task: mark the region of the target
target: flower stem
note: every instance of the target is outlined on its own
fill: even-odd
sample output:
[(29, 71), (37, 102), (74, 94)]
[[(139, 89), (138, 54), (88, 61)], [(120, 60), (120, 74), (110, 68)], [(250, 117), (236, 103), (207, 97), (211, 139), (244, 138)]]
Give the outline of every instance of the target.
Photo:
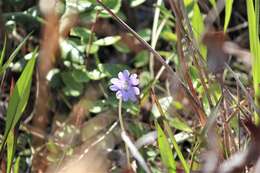
[[(122, 98), (120, 99), (119, 100), (118, 113), (119, 117), (119, 121), (120, 127), (122, 131), (122, 132), (126, 132), (124, 125), (123, 119), (122, 116)], [(130, 168), (130, 156), (128, 148), (126, 143), (125, 142), (125, 146), (127, 161), (127, 167)]]

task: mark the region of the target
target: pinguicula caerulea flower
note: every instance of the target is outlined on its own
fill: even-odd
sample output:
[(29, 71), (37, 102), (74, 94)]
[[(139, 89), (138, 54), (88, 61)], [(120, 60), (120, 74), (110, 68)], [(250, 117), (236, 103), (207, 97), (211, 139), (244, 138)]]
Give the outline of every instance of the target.
[(116, 97), (119, 99), (121, 99), (126, 102), (127, 100), (136, 101), (137, 99), (137, 97), (140, 93), (140, 91), (138, 87), (139, 81), (137, 77), (137, 74), (130, 74), (128, 70), (124, 70), (123, 72), (119, 72), (118, 74), (118, 78), (112, 78), (111, 81), (112, 85), (110, 87), (111, 90), (115, 92), (116, 92)]

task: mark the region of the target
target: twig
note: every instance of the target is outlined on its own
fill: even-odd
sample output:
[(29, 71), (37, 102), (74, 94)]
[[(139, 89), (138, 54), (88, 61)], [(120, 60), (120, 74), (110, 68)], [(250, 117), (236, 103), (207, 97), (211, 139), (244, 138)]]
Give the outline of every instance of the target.
[(141, 166), (145, 171), (147, 173), (151, 173), (151, 172), (144, 159), (140, 153), (137, 148), (128, 136), (126, 132), (124, 131), (122, 131), (121, 134), (121, 136), (127, 147), (129, 147), (130, 150), (135, 159), (138, 161)]
[(249, 102), (252, 106), (258, 115), (260, 115), (260, 109), (258, 108), (257, 107), (255, 104), (253, 99), (250, 94), (249, 94), (244, 86), (240, 80), (237, 74), (232, 70), (230, 66), (226, 63), (227, 64), (225, 64), (227, 68), (233, 75), (238, 84), (242, 90), (248, 98)]

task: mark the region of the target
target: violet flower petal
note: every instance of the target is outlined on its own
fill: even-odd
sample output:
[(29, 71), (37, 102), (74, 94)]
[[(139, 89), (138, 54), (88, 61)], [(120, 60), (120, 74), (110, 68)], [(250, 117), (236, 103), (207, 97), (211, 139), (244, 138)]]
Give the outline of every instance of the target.
[(128, 90), (128, 96), (131, 101), (135, 102), (137, 100), (136, 96), (134, 92), (130, 90)]
[(116, 97), (117, 99), (121, 99), (122, 98), (122, 94), (121, 90), (120, 90), (116, 92)]
[(128, 101), (129, 97), (129, 95), (127, 91), (123, 90), (121, 90), (123, 102), (124, 100), (125, 102)]
[(119, 86), (121, 86), (123, 84), (122, 81), (117, 78), (113, 78), (110, 80), (112, 84)]
[(122, 72), (119, 72), (118, 75), (118, 79), (121, 81), (125, 81), (125, 80), (124, 76)]
[(139, 84), (139, 80), (137, 79), (137, 75), (136, 74), (132, 74), (130, 77), (130, 83), (133, 85), (138, 85)]
[(110, 88), (110, 90), (114, 91), (118, 91), (120, 88), (116, 85), (112, 85), (108, 88)]
[(138, 87), (133, 87), (133, 88), (135, 95), (139, 95), (140, 93), (140, 91)]
[(130, 75), (129, 71), (128, 70), (124, 70), (123, 73), (125, 79), (128, 80)]

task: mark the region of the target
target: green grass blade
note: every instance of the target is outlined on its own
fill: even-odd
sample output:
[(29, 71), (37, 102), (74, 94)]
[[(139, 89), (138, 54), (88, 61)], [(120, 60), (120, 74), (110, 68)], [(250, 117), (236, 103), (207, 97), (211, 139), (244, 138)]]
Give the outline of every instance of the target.
[(20, 155), (16, 160), (14, 167), (14, 173), (19, 173), (20, 161), (20, 157), (21, 159)]
[(226, 32), (230, 19), (232, 11), (233, 1), (234, 0), (226, 0), (225, 7), (225, 17), (224, 28), (224, 32)]
[(192, 26), (194, 31), (194, 35), (196, 40), (199, 41), (200, 37), (204, 30), (204, 25), (203, 18), (198, 5), (197, 3), (194, 3), (193, 12), (192, 22)]
[(24, 39), (17, 47), (12, 53), (6, 62), (2, 67), (1, 69), (0, 67), (0, 75), (8, 68), (10, 64), (14, 59), (22, 47), (28, 39), (29, 38), (31, 34), (28, 34)]
[(14, 154), (15, 150), (16, 140), (14, 134), (13, 130), (12, 132), (11, 130), (7, 138), (7, 173), (11, 173), (11, 171), (13, 159)]
[(12, 95), (11, 95), (7, 110), (6, 125), (2, 145), (1, 143), (0, 151), (2, 151), (4, 145), (10, 132), (15, 126), (21, 117), (22, 114), (26, 107), (29, 96), (33, 71), (36, 59), (36, 54), (37, 50), (36, 48), (31, 59), (30, 60), (27, 64), (22, 73), (16, 84)]
[(176, 165), (172, 151), (170, 145), (166, 136), (162, 129), (158, 123), (159, 122), (155, 122), (158, 135), (158, 141), (159, 149), (161, 156), (162, 160), (164, 164), (167, 168), (169, 173), (176, 173)]
[(177, 142), (171, 129), (169, 125), (166, 121), (164, 121), (164, 125), (167, 132), (173, 144), (173, 146), (183, 166), (184, 170), (185, 173), (190, 173), (190, 169), (188, 164), (183, 155), (180, 148), (179, 147)]
[(216, 7), (216, 1), (214, 0), (209, 0), (212, 6), (215, 7)]
[[(248, 0), (246, 1), (247, 5), (247, 9), (248, 23), (249, 31), (250, 49), (252, 57), (252, 66), (253, 78), (253, 82), (255, 93), (255, 98), (256, 106), (259, 107), (260, 105), (260, 67), (260, 45), (259, 38), (257, 34), (259, 29), (257, 27), (257, 23), (256, 25), (257, 19), (254, 9), (253, 1), (252, 0)], [(254, 117), (257, 124), (260, 122), (259, 115)]]
[(197, 3), (194, 3), (193, 12), (192, 23), (192, 27), (194, 32), (194, 36), (199, 46), (201, 53), (204, 59), (205, 57), (206, 59), (207, 49), (206, 51), (206, 46), (200, 43), (200, 38), (203, 33), (205, 28), (203, 20), (203, 17), (200, 11), (199, 7)]
[[(164, 119), (163, 121), (165, 129), (171, 140), (173, 144), (173, 146), (183, 166), (184, 170), (185, 173), (190, 173), (190, 169), (188, 164), (183, 155), (180, 148), (179, 147), (173, 133), (171, 128), (170, 127), (170, 126), (166, 120)], [(152, 95), (153, 99), (154, 97), (155, 103), (160, 113), (163, 117), (167, 117), (166, 116), (157, 98), (153, 93)]]
[(260, 4), (260, 1), (259, 0), (255, 0), (255, 6), (256, 20), (256, 24), (257, 34), (259, 37), (259, 24), (260, 20), (259, 22), (260, 10), (260, 6), (259, 8)]
[(0, 71), (1, 71), (4, 57), (5, 56), (6, 46), (6, 38), (5, 36), (3, 47), (0, 58)]

